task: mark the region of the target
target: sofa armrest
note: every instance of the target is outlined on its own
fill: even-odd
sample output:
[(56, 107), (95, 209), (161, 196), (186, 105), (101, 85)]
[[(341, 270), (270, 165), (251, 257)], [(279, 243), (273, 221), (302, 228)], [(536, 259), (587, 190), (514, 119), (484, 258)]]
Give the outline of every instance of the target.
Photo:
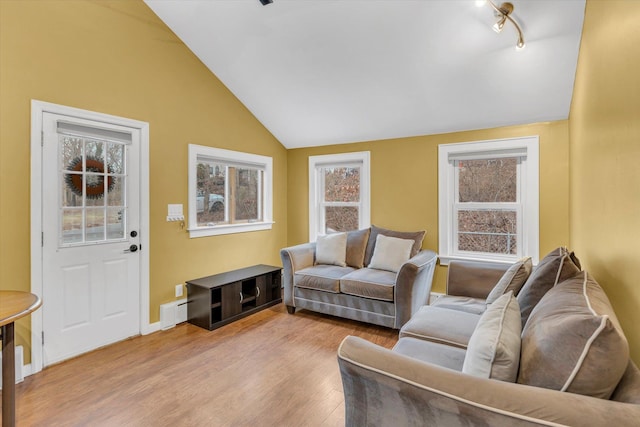
[(572, 425), (634, 425), (640, 417), (640, 405), (617, 402), (570, 393), (476, 377), (407, 357), (359, 338), (350, 336), (343, 340), (338, 351), (338, 359), (345, 395), (345, 425), (399, 426), (418, 425), (489, 425), (493, 426)]
[(475, 261), (466, 261), (456, 260), (450, 262), (448, 268), (446, 291), (447, 295), (464, 296), (485, 299), (510, 265)]
[(428, 250), (422, 250), (417, 254), (402, 265), (396, 276), (395, 291), (394, 299), (396, 312), (395, 327), (397, 329), (401, 328), (420, 308), (428, 303), (436, 264), (438, 258), (435, 252)]
[(295, 272), (304, 268), (314, 266), (316, 242), (312, 242), (281, 249), (280, 254), (283, 267), (284, 302), (286, 306), (294, 307), (293, 288), (294, 283), (293, 279)]

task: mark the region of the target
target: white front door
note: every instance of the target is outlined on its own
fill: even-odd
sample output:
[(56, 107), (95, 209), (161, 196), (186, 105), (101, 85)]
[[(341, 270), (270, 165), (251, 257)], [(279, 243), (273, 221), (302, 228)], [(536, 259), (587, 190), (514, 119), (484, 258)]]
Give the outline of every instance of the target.
[(140, 249), (140, 205), (140, 181), (139, 176), (140, 130), (110, 123), (45, 112), (42, 118), (42, 229), (43, 364), (46, 366), (140, 333)]

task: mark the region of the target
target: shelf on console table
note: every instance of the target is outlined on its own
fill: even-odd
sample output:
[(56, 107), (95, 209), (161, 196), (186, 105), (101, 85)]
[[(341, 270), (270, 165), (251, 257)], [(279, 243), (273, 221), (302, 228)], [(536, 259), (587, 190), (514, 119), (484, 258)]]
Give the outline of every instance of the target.
[(281, 302), (281, 267), (265, 265), (254, 266), (187, 281), (188, 305), (187, 303), (188, 322), (209, 330), (215, 329)]

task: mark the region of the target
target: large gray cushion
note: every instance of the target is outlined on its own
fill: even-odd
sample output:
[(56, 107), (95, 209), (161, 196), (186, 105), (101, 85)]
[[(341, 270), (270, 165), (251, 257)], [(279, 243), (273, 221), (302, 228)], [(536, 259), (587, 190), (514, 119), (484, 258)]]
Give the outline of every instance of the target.
[(366, 268), (362, 268), (354, 271), (341, 278), (340, 289), (342, 293), (369, 298), (374, 299), (394, 302), (394, 289), (396, 273), (380, 270)]
[(373, 254), (378, 233), (390, 237), (394, 237), (402, 239), (410, 239), (414, 241), (414, 243), (411, 250), (410, 257), (414, 256), (419, 252), (422, 247), (422, 244), (426, 231), (404, 232), (395, 231), (382, 228), (372, 225), (366, 250), (364, 264), (369, 266)]
[(584, 271), (574, 277), (556, 286), (547, 293), (532, 312), (522, 334), (522, 350), (518, 383), (587, 395), (605, 399), (610, 397), (628, 367), (629, 351), (628, 344), (608, 299), (601, 287)]
[(296, 271), (294, 277), (294, 286), (331, 292), (338, 293), (340, 292), (340, 278), (355, 270), (350, 267), (342, 267), (331, 265), (315, 265), (317, 266), (310, 267)]
[(461, 372), (465, 357), (465, 350), (461, 348), (439, 343), (408, 337), (405, 337), (400, 339), (394, 347), (393, 351), (422, 361)]
[(484, 299), (461, 296), (446, 295), (442, 295), (433, 302), (432, 301), (431, 306), (450, 309), (481, 315), (486, 310), (487, 306), (486, 302)]
[(533, 271), (521, 289), (517, 297), (521, 312), (521, 320), (523, 329), (531, 312), (536, 305), (547, 292), (558, 283), (572, 277), (580, 271), (579, 261), (576, 266), (576, 259), (565, 247), (560, 247), (546, 255), (543, 259)]
[(473, 333), (480, 318), (480, 315), (456, 310), (430, 306), (422, 306), (401, 329), (399, 337), (411, 337), (445, 344), (465, 349)]

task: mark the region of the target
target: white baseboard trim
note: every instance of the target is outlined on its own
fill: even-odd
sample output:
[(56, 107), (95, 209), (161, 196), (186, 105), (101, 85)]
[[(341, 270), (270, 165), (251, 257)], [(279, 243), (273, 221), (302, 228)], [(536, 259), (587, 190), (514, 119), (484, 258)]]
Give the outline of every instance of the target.
[(146, 327), (142, 328), (141, 333), (141, 335), (147, 335), (161, 330), (161, 324), (158, 320), (158, 322), (147, 324)]

